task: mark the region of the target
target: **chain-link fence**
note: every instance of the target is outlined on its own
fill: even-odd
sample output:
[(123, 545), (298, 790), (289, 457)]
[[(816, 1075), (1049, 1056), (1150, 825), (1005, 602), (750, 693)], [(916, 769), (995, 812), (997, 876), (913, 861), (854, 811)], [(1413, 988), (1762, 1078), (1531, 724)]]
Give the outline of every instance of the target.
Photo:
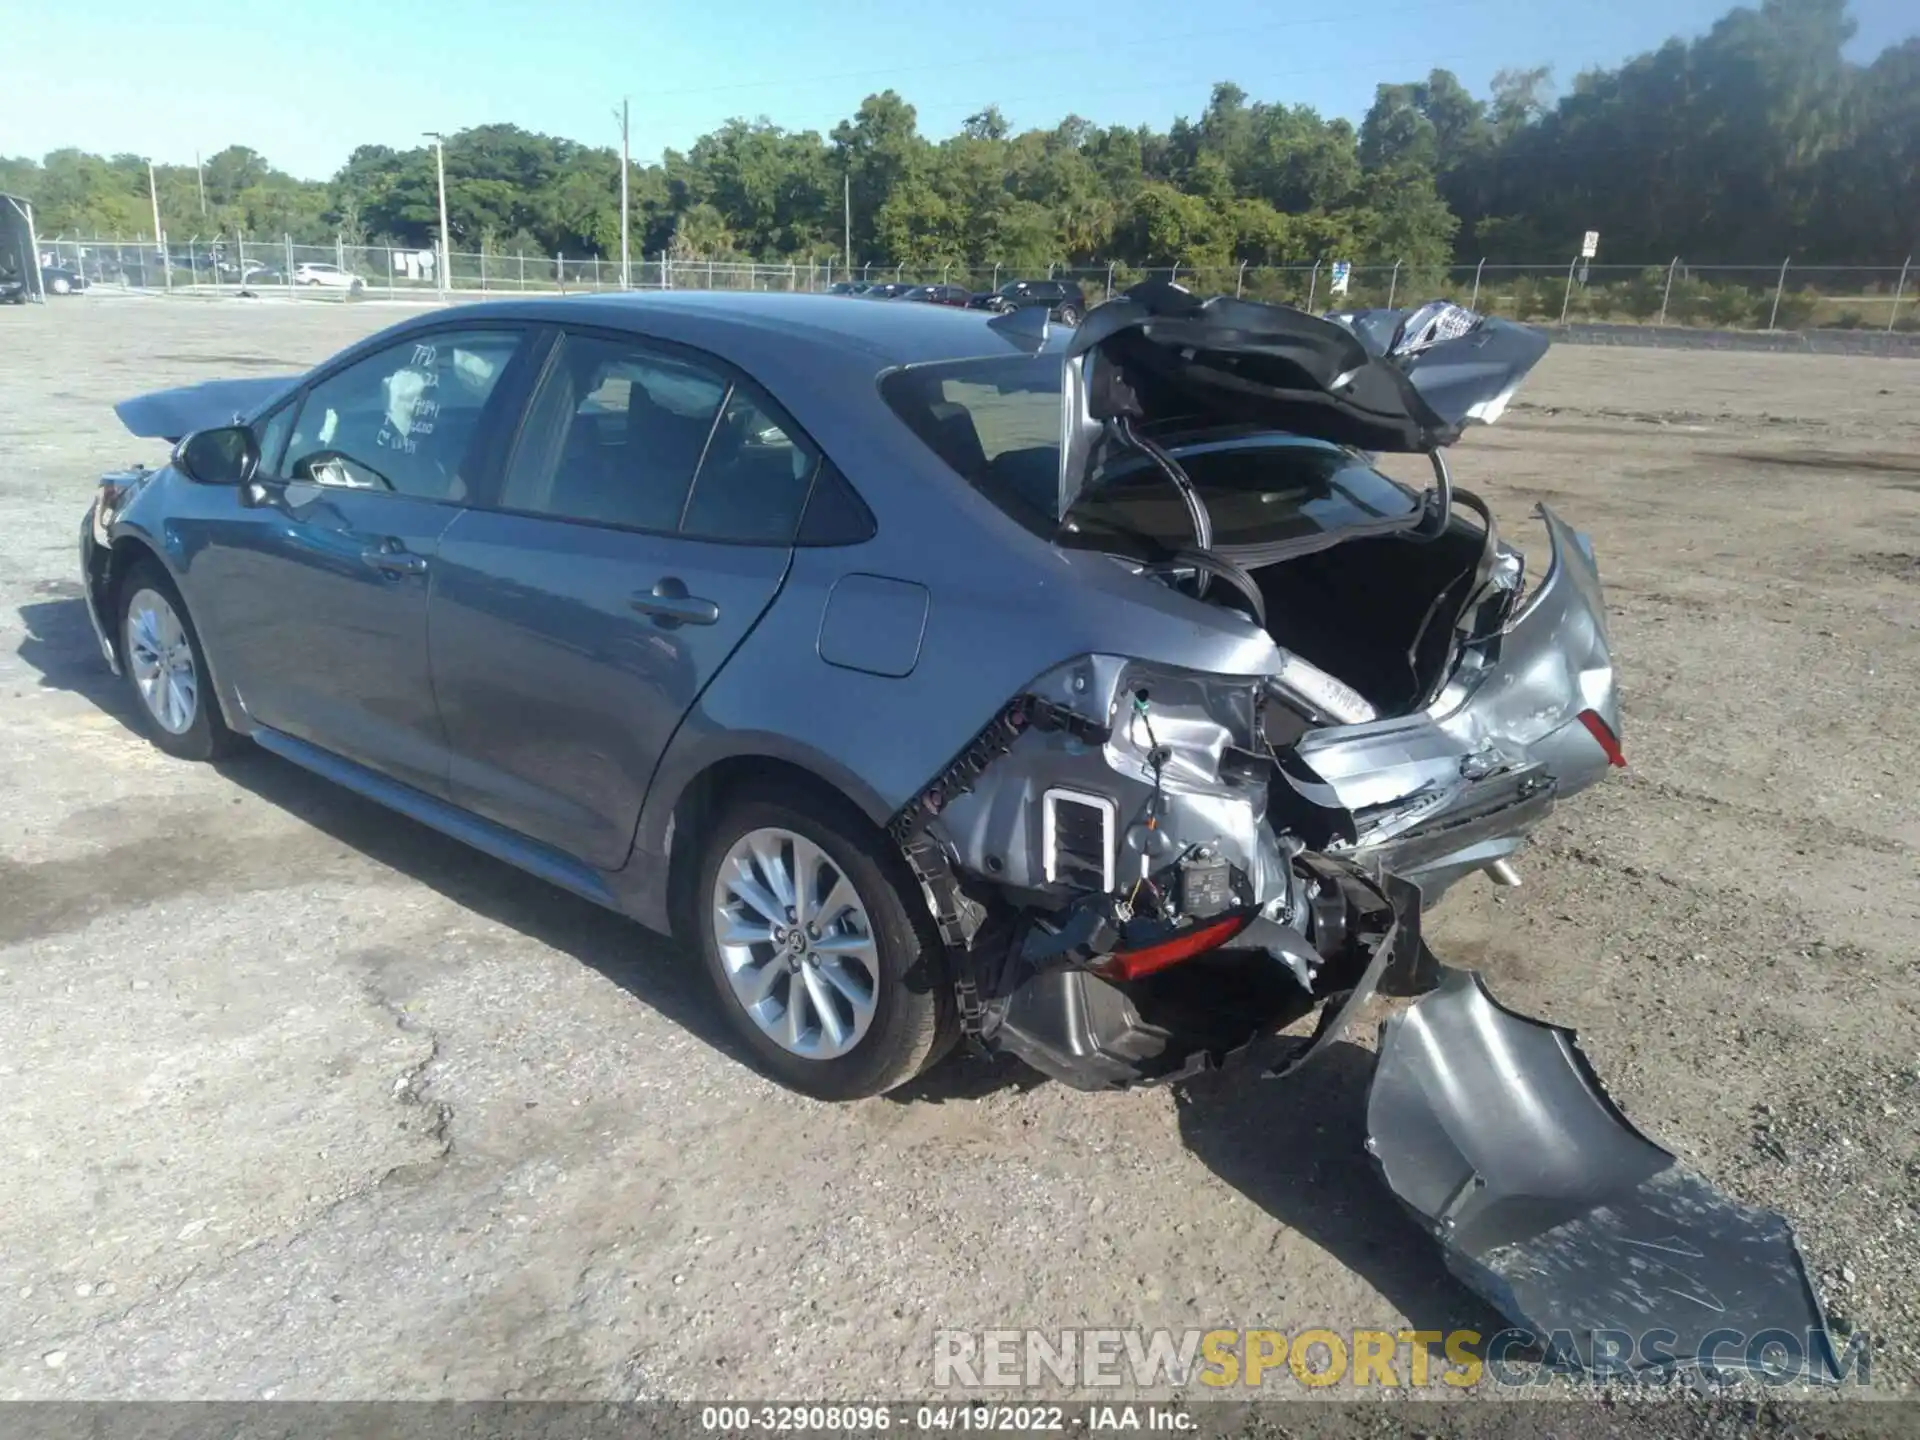
[(44, 262), (74, 277), (58, 286), (195, 295), (248, 294), (306, 299), (418, 298), (631, 289), (714, 289), (818, 293), (839, 284), (945, 284), (985, 294), (1015, 280), (1054, 279), (1078, 284), (1088, 306), (1149, 277), (1170, 279), (1200, 293), (1226, 293), (1313, 310), (1390, 307), (1446, 297), (1493, 316), (1539, 323), (1582, 321), (1760, 330), (1851, 329), (1920, 331), (1920, 277), (1909, 262), (1881, 267), (1727, 266), (1678, 259), (1647, 265), (1572, 263), (1418, 266), (1404, 263), (1137, 267), (1121, 263), (1024, 269), (1001, 265), (845, 265), (832, 259), (768, 264), (729, 259), (634, 257), (624, 269), (616, 257), (453, 252), (444, 279), (432, 249), (345, 244), (319, 246), (235, 236), (206, 239), (195, 236), (182, 243), (60, 237), (42, 240)]

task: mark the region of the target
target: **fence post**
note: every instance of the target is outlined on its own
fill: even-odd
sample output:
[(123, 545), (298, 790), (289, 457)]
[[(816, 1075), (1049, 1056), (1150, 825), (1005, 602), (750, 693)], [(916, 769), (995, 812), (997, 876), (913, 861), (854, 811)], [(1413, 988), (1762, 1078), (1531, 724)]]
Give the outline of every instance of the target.
[(1390, 290), (1386, 308), (1392, 309), (1397, 295), (1397, 279), (1402, 264), (1402, 260), (1396, 259), (1390, 281)]
[(488, 285), (486, 263), (485, 243), (483, 239), (479, 253), (479, 268), (480, 290), (484, 294), (488, 291)]
[(1173, 265), (1169, 277), (1170, 283), (1177, 283), (1178, 272), (1179, 268), (1179, 262), (1175, 261)]
[(1912, 257), (1908, 256), (1903, 264), (1893, 300), (1886, 332), (1892, 333), (1895, 327), (1895, 321), (1899, 304), (1904, 290), (1904, 285), (1908, 275)]
[(556, 252), (556, 280), (558, 288), (563, 295), (565, 293), (564, 260), (563, 252)]
[(245, 289), (246, 265), (243, 231), (236, 229), (236, 287)]
[(943, 265), (941, 282), (943, 286), (947, 284), (950, 276), (951, 267), (950, 263)]
[(1244, 289), (1244, 277), (1247, 266), (1247, 262), (1243, 260), (1239, 265), (1236, 281), (1236, 298), (1242, 298)]
[(1105, 290), (1107, 299), (1112, 299), (1114, 288), (1115, 262), (1109, 261), (1106, 268), (1106, 281)]
[(394, 253), (394, 248), (390, 245), (386, 247), (386, 273), (389, 298), (390, 300), (396, 295)]
[(171, 276), (172, 272), (171, 258), (167, 251), (164, 230), (159, 235), (159, 249), (158, 253), (163, 271), (164, 284), (166, 291), (170, 293), (172, 288)]
[(993, 272), (991, 289), (996, 293), (999, 288), (999, 278), (1000, 265), (996, 262), (993, 268)]
[(1657, 324), (1664, 326), (1667, 319), (1671, 289), (1678, 263), (1679, 257), (1675, 256), (1670, 263), (1663, 293), (1663, 298)]
[(1486, 262), (1484, 256), (1477, 263), (1471, 300), (1468, 309), (1477, 310), (1478, 297), (1481, 289), (1482, 273)]
[(285, 273), (288, 285), (292, 285), (295, 269), (291, 244), (290, 235), (283, 232), (283, 246), (285, 258)]
[(1313, 310), (1317, 291), (1317, 277), (1321, 262), (1317, 258), (1310, 271), (1310, 284), (1309, 295), (1307, 299), (1306, 309), (1310, 314)]
[(1566, 286), (1563, 298), (1563, 307), (1559, 323), (1562, 327), (1566, 325), (1570, 302), (1571, 291), (1578, 262), (1580, 257), (1576, 255), (1569, 265)]
[(1778, 313), (1784, 289), (1784, 285), (1790, 261), (1789, 257), (1783, 261), (1780, 271), (1767, 329), (1771, 333), (1776, 327)]

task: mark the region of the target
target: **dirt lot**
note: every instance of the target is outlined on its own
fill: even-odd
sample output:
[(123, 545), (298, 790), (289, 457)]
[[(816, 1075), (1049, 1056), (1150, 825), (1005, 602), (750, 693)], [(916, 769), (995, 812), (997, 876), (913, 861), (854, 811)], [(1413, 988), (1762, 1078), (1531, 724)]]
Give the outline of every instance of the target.
[[(743, 1068), (676, 952), (624, 922), (259, 755), (217, 771), (169, 762), (132, 735), (76, 599), (74, 533), (98, 471), (153, 452), (121, 431), (109, 403), (156, 386), (304, 366), (401, 313), (380, 307), (89, 300), (0, 312), (0, 1393), (0, 1397), (914, 1397), (929, 1391), (936, 1327), (1497, 1327), (1378, 1188), (1357, 1144), (1368, 1056), (1355, 1044), (1290, 1086), (1231, 1071), (1182, 1092), (1093, 1097), (978, 1064), (949, 1066), (908, 1095), (835, 1109), (785, 1094)], [(1516, 1009), (1573, 1025), (1626, 1112), (1735, 1194), (1792, 1215), (1836, 1317), (1874, 1334), (1876, 1389), (1920, 1384), (1920, 866), (1920, 365), (1906, 361), (1561, 348), (1550, 355), (1508, 422), (1464, 446), (1455, 467), (1524, 545), (1541, 537), (1526, 512), (1542, 498), (1592, 533), (1610, 588), (1632, 768), (1563, 809), (1522, 862), (1524, 889), (1465, 884), (1436, 917), (1434, 945)]]

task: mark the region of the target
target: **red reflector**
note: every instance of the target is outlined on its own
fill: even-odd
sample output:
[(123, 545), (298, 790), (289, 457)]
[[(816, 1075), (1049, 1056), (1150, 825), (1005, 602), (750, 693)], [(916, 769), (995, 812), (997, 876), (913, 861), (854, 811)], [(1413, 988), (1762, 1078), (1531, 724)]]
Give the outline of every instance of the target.
[(1112, 955), (1096, 969), (1107, 978), (1130, 981), (1166, 968), (1217, 947), (1239, 933), (1247, 924), (1248, 916), (1236, 915), (1195, 927), (1158, 943), (1136, 950)]
[(1599, 714), (1591, 709), (1581, 711), (1577, 717), (1605, 752), (1612, 767), (1626, 767), (1626, 761), (1618, 739)]

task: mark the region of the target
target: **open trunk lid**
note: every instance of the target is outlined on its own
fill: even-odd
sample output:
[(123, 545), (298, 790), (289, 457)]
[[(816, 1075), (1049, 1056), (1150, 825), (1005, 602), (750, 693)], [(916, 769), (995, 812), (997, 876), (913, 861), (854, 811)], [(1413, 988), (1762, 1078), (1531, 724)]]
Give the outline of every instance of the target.
[(1097, 467), (1107, 422), (1254, 425), (1374, 452), (1427, 453), (1454, 442), (1470, 422), (1491, 423), (1549, 344), (1542, 333), (1439, 302), (1412, 312), (1363, 312), (1366, 318), (1323, 319), (1295, 309), (1218, 296), (1205, 300), (1166, 282), (1150, 282), (1090, 311), (1067, 347), (1055, 517), (1063, 519)]

